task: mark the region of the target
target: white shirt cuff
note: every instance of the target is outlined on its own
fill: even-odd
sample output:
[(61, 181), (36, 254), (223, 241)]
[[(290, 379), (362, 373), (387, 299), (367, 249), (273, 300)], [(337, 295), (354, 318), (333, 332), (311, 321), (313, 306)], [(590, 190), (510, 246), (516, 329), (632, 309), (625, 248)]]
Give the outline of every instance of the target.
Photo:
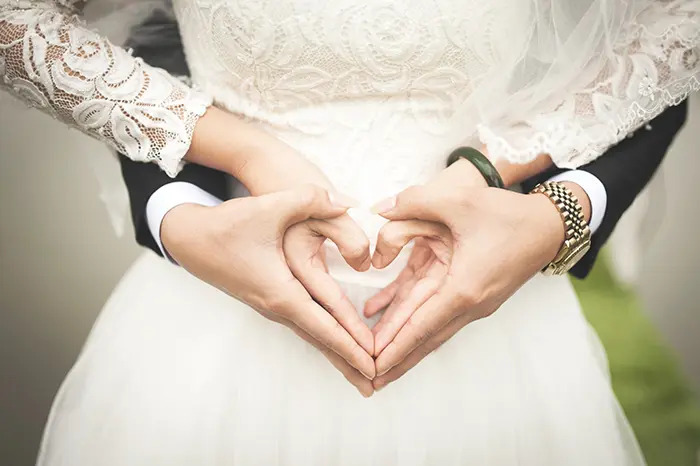
[(591, 217), (589, 222), (589, 226), (592, 233), (595, 233), (601, 224), (605, 214), (607, 203), (607, 193), (604, 185), (596, 176), (583, 170), (570, 170), (553, 177), (549, 181), (565, 182), (566, 181), (578, 184), (586, 193), (589, 199), (591, 207)]
[(174, 262), (162, 245), (160, 233), (162, 221), (167, 213), (173, 208), (183, 204), (195, 204), (212, 207), (221, 204), (221, 200), (193, 184), (185, 182), (172, 182), (161, 187), (152, 194), (147, 203), (146, 208), (146, 220), (150, 231), (156, 243), (164, 256)]

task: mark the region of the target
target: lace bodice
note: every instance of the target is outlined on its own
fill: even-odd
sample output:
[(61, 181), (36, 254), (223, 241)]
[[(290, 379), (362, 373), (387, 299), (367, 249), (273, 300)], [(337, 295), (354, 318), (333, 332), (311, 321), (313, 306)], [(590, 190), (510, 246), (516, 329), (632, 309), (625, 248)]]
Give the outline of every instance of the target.
[(195, 123), (211, 102), (204, 94), (193, 91), (177, 79), (160, 70), (149, 66), (84, 26), (69, 10), (75, 2), (64, 0), (62, 5), (20, 0), (0, 0), (0, 85), (30, 105), (42, 110), (90, 135), (110, 143), (115, 149), (137, 161), (156, 161), (170, 176), (175, 176), (189, 147)]
[[(391, 189), (420, 181), (443, 166), (447, 151), (466, 142), (486, 144), (491, 155), (525, 163), (545, 151), (561, 166), (577, 166), (587, 162), (694, 89), (698, 89), (700, 0), (641, 0), (625, 3), (639, 6), (605, 57), (589, 57), (561, 89), (508, 101), (507, 88), (489, 92), (498, 77), (514, 70), (524, 48), (555, 12), (539, 11), (535, 22), (532, 1), (483, 0), (173, 0), (173, 5), (180, 24), (193, 80), (220, 105), (252, 119), (302, 151), (355, 193), (380, 181)], [(176, 173), (190, 141), (194, 124), (210, 100), (162, 71), (150, 67), (86, 28), (66, 10), (79, 2), (75, 0), (59, 0), (60, 4), (28, 0), (0, 0), (0, 83), (17, 96), (92, 135), (104, 140), (136, 160), (157, 160), (171, 174)], [(585, 45), (573, 43), (572, 54)]]
[[(543, 152), (550, 153), (559, 166), (579, 166), (595, 158), (614, 143), (699, 86), (698, 41), (700, 2), (696, 0), (652, 0), (627, 24), (609, 59), (593, 61), (571, 86), (540, 101), (495, 113), (483, 110), (489, 78), (518, 58), (532, 31), (533, 12), (529, 10), (531, 2), (514, 0), (381, 0), (370, 2), (351, 0), (310, 1), (306, 0), (174, 0), (194, 79), (223, 106), (269, 124), (280, 134), (290, 133), (290, 129), (310, 135), (345, 134), (348, 127), (365, 137), (392, 139), (392, 127), (409, 136), (423, 134), (421, 148), (433, 136), (440, 136), (433, 147), (446, 149), (477, 136), (493, 156), (525, 163)], [(370, 125), (384, 126), (385, 134), (365, 132)], [(394, 154), (398, 148), (385, 145), (381, 149)], [(411, 163), (405, 159), (394, 159), (392, 165)], [(485, 95), (481, 102), (474, 95)]]

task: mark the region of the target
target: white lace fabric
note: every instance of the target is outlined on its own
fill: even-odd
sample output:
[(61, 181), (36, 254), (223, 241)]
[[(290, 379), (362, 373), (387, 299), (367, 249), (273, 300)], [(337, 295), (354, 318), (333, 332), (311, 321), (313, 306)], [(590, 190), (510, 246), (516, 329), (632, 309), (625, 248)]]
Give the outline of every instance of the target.
[(86, 28), (73, 13), (77, 10), (78, 2), (64, 0), (59, 3), (0, 0), (0, 85), (27, 103), (90, 135), (108, 143), (115, 149), (136, 161), (157, 162), (168, 175), (175, 176), (183, 166), (183, 158), (189, 148), (195, 124), (212, 101), (163, 71), (149, 66), (123, 49), (115, 46), (99, 34)]
[(506, 117), (501, 122), (483, 123), (478, 126), (479, 135), (489, 152), (514, 162), (528, 162), (543, 153), (549, 154), (556, 165), (566, 168), (575, 168), (589, 163), (615, 144), (658, 115), (668, 106), (680, 104), (691, 92), (700, 90), (700, 2), (696, 0), (654, 0), (633, 17), (609, 55), (593, 61), (585, 71), (594, 73), (594, 79), (586, 81), (584, 74), (582, 86), (552, 97), (538, 106), (529, 118), (515, 121)]
[[(559, 0), (377, 0), (369, 3), (355, 0), (276, 0), (173, 0), (194, 81), (224, 107), (279, 129), (277, 136), (293, 131), (326, 138), (356, 133), (352, 143), (376, 146), (369, 153), (403, 152), (387, 145), (395, 128), (414, 135), (423, 134), (424, 157), (443, 157), (452, 145), (480, 140), (492, 156), (523, 164), (546, 152), (561, 167), (577, 167), (588, 163), (631, 132), (700, 87), (700, 0)], [(191, 139), (194, 124), (211, 101), (162, 71), (150, 67), (81, 25), (75, 16), (58, 10), (76, 9), (76, 0), (59, 0), (60, 4), (26, 0), (0, 0), (0, 84), (30, 103), (104, 141), (135, 160), (156, 161), (172, 176), (178, 171)], [(356, 103), (359, 116), (341, 106)], [(356, 161), (342, 160), (343, 167)], [(415, 172), (406, 179), (416, 180)]]
[[(447, 134), (451, 144), (482, 141), (494, 158), (503, 158), (523, 164), (547, 152), (558, 166), (574, 168), (590, 162), (632, 131), (700, 87), (699, 36), (700, 0), (630, 0), (623, 2), (600, 0), (380, 0), (369, 2), (338, 0), (311, 2), (304, 0), (173, 0), (194, 79), (223, 106), (286, 131), (292, 129), (309, 134), (346, 133), (349, 126), (360, 134), (374, 115), (397, 119), (399, 114), (409, 119), (425, 134)], [(334, 110), (348, 102), (368, 102), (363, 121)]]

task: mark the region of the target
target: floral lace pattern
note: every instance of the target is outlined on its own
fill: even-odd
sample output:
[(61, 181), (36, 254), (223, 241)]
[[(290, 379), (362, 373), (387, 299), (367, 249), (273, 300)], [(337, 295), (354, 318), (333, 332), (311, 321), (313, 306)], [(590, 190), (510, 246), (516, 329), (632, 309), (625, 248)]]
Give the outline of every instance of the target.
[[(179, 20), (193, 78), (223, 106), (286, 132), (289, 127), (301, 133), (320, 135), (351, 130), (358, 132), (358, 137), (372, 137), (365, 130), (372, 114), (412, 121), (409, 132), (417, 129), (426, 135), (426, 141), (436, 134), (455, 145), (475, 137), (488, 146), (490, 154), (524, 164), (546, 151), (558, 165), (572, 167), (583, 165), (669, 106), (679, 102), (699, 86), (698, 37), (700, 3), (696, 0), (659, 0), (637, 17), (615, 49), (615, 56), (585, 89), (574, 89), (538, 107), (533, 117), (525, 121), (479, 121), (471, 97), (478, 92), (486, 75), (520, 54), (519, 39), (525, 37), (532, 20), (527, 3), (510, 0), (381, 0), (370, 2), (351, 0), (329, 0), (318, 2), (303, 0), (174, 0), (174, 9)], [(337, 110), (347, 103), (367, 102), (363, 121)]]
[(700, 0), (664, 0), (655, 2), (653, 6), (640, 14), (627, 32), (626, 39), (617, 46), (615, 60), (610, 61), (589, 86), (566, 95), (554, 111), (544, 111), (532, 119), (509, 127), (491, 127), (481, 124), (478, 129), (482, 141), (492, 154), (498, 154), (514, 162), (529, 162), (542, 153), (549, 153), (556, 165), (566, 168), (575, 168), (594, 160), (612, 145), (620, 141), (658, 115), (668, 106), (680, 104), (691, 92), (700, 90)]
[(210, 100), (161, 70), (150, 67), (124, 50), (111, 44), (98, 34), (85, 28), (75, 16), (67, 11), (79, 3), (61, 0), (57, 3), (45, 3), (30, 1), (0, 1), (0, 85), (32, 107), (36, 107), (96, 138), (107, 142), (117, 150), (137, 161), (155, 161), (171, 176), (175, 176), (182, 166), (182, 160), (190, 145), (194, 125), (210, 104)]
[[(173, 0), (194, 81), (227, 109), (265, 123), (290, 141), (300, 134), (330, 138), (361, 149), (375, 162), (380, 154), (395, 154), (385, 165), (395, 167), (400, 153), (420, 152), (423, 157), (443, 157), (448, 149), (477, 136), (493, 155), (522, 163), (548, 152), (558, 166), (582, 166), (663, 110), (700, 87), (700, 0), (657, 0), (635, 17), (609, 58), (590, 83), (547, 98), (547, 104), (533, 105), (532, 116), (521, 120), (481, 120), (473, 102), (488, 76), (503, 63), (516, 61), (532, 20), (527, 3), (510, 0), (377, 0), (369, 3), (352, 0)], [(170, 75), (150, 67), (86, 28), (72, 15), (59, 10), (74, 10), (79, 1), (0, 0), (0, 85), (31, 104), (107, 142), (135, 160), (156, 161), (174, 176), (190, 143), (193, 126), (211, 102)], [(405, 176), (414, 179), (421, 170), (435, 170), (443, 161), (403, 161)], [(316, 162), (334, 145), (305, 140), (299, 144), (318, 144)], [(354, 161), (342, 160), (338, 172)]]

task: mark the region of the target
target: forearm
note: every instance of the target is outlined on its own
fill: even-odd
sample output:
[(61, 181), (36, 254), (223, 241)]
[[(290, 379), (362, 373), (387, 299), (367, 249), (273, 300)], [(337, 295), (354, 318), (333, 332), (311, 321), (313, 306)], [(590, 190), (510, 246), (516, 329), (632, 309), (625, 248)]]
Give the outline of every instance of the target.
[[(554, 165), (548, 154), (542, 154), (531, 162), (524, 164), (516, 164), (503, 159), (498, 160), (493, 163), (507, 187), (519, 184), (544, 172)], [(588, 192), (580, 185), (571, 181), (564, 181), (563, 184), (572, 191), (582, 205), (586, 221), (590, 222), (592, 214), (592, 207)], [(470, 171), (472, 176), (474, 175), (473, 171), (467, 167), (463, 167)], [(482, 147), (482, 151), (487, 150)]]
[(305, 183), (312, 183), (328, 188), (330, 183), (320, 170), (290, 146), (236, 115), (212, 107), (198, 122), (193, 135), (192, 144), (185, 158), (189, 161), (229, 173), (237, 179), (254, 195), (261, 195), (286, 189)]
[[(123, 49), (112, 44), (105, 38), (83, 26), (76, 16), (59, 9), (56, 5), (44, 2), (0, 0), (0, 87), (61, 121), (111, 145), (115, 149), (135, 161), (156, 162), (172, 177), (182, 168), (182, 160), (189, 147), (195, 123), (211, 102), (208, 97), (191, 89), (174, 77), (158, 69), (149, 66)], [(66, 0), (61, 4), (70, 5), (71, 0)]]

